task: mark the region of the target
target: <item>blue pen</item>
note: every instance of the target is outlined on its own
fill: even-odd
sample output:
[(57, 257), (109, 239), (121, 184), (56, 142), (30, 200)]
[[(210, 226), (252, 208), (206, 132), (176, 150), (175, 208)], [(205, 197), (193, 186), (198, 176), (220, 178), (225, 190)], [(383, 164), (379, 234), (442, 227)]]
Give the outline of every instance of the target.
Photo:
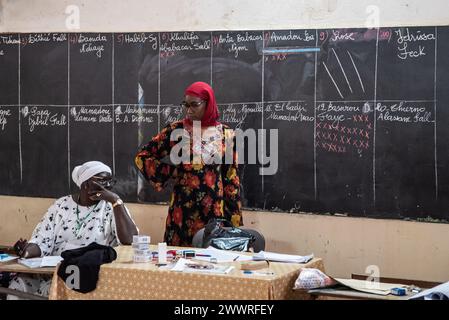
[(273, 272), (257, 272), (249, 270), (244, 270), (243, 273), (244, 274), (262, 275), (275, 275), (275, 273)]

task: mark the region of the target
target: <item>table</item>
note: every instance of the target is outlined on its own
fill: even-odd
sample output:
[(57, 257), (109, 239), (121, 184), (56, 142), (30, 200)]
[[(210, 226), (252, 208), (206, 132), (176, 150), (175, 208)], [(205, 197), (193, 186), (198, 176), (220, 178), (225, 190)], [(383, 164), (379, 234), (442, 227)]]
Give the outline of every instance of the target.
[[(14, 261), (4, 262), (0, 263), (0, 272), (20, 273), (46, 275), (52, 275), (57, 268), (52, 267), (38, 268), (30, 268), (20, 264), (15, 260)], [(9, 294), (15, 295), (22, 298), (36, 300), (47, 300), (47, 298), (38, 295), (27, 293), (20, 291), (12, 289), (0, 287), (0, 293)]]
[[(132, 259), (133, 252), (131, 246), (121, 246), (116, 248), (118, 257), (113, 263), (101, 265), (97, 287), (94, 291), (84, 294), (69, 289), (61, 279), (54, 272), (49, 298), (54, 300), (61, 299), (144, 299), (148, 300), (155, 299), (163, 300), (167, 299), (174, 300), (220, 300), (224, 299), (229, 300), (237, 299), (242, 300), (249, 300), (309, 299), (313, 298), (305, 291), (292, 290), (294, 283), (302, 268), (317, 268), (324, 272), (324, 267), (322, 259), (316, 258), (306, 264), (276, 263), (270, 263), (270, 270), (276, 275), (268, 276), (244, 275), (239, 268), (240, 262), (230, 263), (237, 267), (228, 274), (212, 274), (177, 272), (166, 270), (161, 270), (153, 263), (134, 263)], [(154, 251), (156, 246), (151, 246)]]
[(22, 273), (33, 274), (43, 274), (52, 275), (56, 268), (52, 267), (36, 268), (30, 268), (21, 264), (20, 264), (15, 261), (9, 261), (11, 262), (0, 263), (0, 272)]
[(348, 288), (324, 288), (322, 289), (316, 289), (308, 290), (308, 293), (312, 295), (315, 299), (338, 300), (408, 300), (415, 293), (404, 296), (386, 295), (380, 295), (364, 292), (363, 292)]

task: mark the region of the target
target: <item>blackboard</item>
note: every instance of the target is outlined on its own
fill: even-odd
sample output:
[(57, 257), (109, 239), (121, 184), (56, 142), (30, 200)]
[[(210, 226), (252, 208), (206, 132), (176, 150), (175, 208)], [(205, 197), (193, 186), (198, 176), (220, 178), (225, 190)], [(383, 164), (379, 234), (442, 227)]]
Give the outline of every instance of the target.
[[(103, 161), (112, 167), (118, 182), (116, 188), (126, 201), (158, 203), (167, 201), (170, 190), (157, 194), (137, 173), (132, 160), (136, 150), (167, 124), (183, 118), (183, 110), (179, 105), (185, 88), (195, 80), (212, 83), (219, 105), (221, 121), (236, 129), (267, 129), (267, 143), (262, 151), (268, 159), (273, 145), (268, 130), (278, 129), (278, 167), (275, 175), (260, 175), (263, 159), (241, 165), (240, 173), (244, 208), (273, 211), (314, 213), (444, 222), (449, 221), (449, 146), (448, 137), (449, 109), (449, 27), (402, 27), (334, 29), (116, 33), (68, 33), (0, 34), (0, 195), (59, 197), (75, 189), (70, 174), (74, 166), (91, 159)], [(242, 156), (248, 158), (249, 145)]]

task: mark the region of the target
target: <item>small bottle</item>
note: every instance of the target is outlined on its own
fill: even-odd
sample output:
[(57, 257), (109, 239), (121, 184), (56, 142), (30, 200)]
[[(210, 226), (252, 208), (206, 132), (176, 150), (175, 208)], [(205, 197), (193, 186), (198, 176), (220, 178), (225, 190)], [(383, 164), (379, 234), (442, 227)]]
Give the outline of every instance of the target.
[(158, 263), (161, 264), (167, 264), (167, 244), (164, 242), (158, 244)]

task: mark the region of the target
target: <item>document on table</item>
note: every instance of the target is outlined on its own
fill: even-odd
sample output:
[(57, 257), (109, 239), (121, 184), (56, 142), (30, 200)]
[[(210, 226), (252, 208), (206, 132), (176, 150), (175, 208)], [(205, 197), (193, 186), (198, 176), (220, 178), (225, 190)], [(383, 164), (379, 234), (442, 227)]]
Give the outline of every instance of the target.
[(380, 295), (386, 295), (390, 294), (392, 288), (402, 288), (406, 286), (402, 284), (397, 284), (385, 283), (375, 282), (366, 280), (350, 279), (332, 278), (339, 283), (352, 289), (363, 292), (375, 294)]
[(296, 263), (306, 263), (313, 259), (314, 255), (313, 254), (305, 256), (282, 254), (270, 252), (260, 251), (261, 252), (257, 253), (253, 256), (253, 260), (265, 260), (277, 262)]
[(208, 247), (207, 249), (196, 250), (196, 255), (195, 259), (208, 262), (211, 262), (211, 259), (217, 259), (212, 261), (219, 263), (226, 262), (234, 262), (249, 261), (253, 260), (252, 256), (241, 253), (242, 252), (232, 251), (220, 250), (212, 247)]
[(414, 299), (435, 300), (449, 300), (449, 282), (446, 282), (435, 287), (428, 289), (425, 290), (415, 295), (408, 299), (414, 300)]
[(64, 259), (60, 256), (45, 256), (41, 258), (20, 259), (17, 261), (21, 264), (26, 266), (30, 268), (54, 267), (56, 267), (58, 263), (62, 261)]
[(12, 261), (19, 258), (20, 257), (12, 255), (6, 254), (0, 254), (0, 263), (2, 263)]
[(184, 272), (205, 273), (223, 274), (227, 274), (234, 269), (234, 266), (224, 265), (211, 264), (197, 263), (191, 261), (183, 258), (180, 258), (175, 265), (171, 270), (172, 271)]

